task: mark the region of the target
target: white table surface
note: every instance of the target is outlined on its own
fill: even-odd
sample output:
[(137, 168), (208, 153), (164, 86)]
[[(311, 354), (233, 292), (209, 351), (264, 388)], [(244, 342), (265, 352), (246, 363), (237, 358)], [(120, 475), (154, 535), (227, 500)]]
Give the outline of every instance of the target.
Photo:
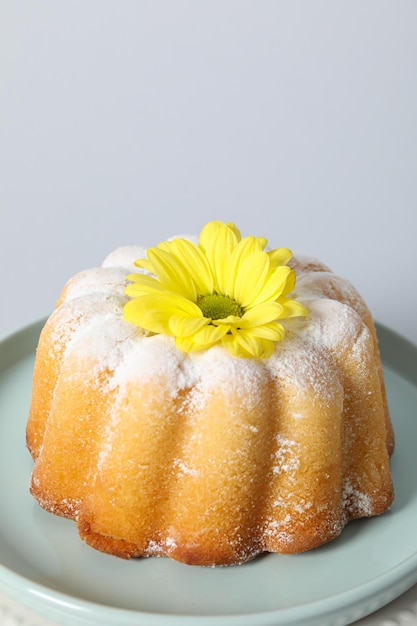
[(65, 281), (77, 271), (100, 264), (109, 251), (118, 246), (133, 243), (153, 245), (173, 234), (196, 233), (211, 218), (237, 222), (243, 233), (267, 236), (272, 247), (283, 246), (318, 257), (358, 286), (377, 320), (417, 343), (416, 233), (417, 229), (417, 4), (412, 0), (319, 1), (181, 0), (125, 0), (121, 2), (106, 0), (3, 0), (0, 4), (0, 275), (1, 287), (0, 336), (4, 336), (50, 312)]

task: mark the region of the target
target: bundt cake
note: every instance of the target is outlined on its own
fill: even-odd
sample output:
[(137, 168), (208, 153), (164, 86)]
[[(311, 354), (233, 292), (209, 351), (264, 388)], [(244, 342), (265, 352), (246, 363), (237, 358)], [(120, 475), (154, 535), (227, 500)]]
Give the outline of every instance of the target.
[(349, 520), (381, 514), (389, 508), (394, 497), (389, 462), (394, 444), (375, 329), (369, 310), (352, 285), (312, 258), (292, 255), (288, 249), (267, 250), (263, 237), (241, 237), (236, 225), (210, 221), (197, 238), (177, 237), (148, 250), (137, 246), (120, 247), (108, 256), (101, 267), (79, 273), (68, 282), (41, 334), (35, 362), (31, 408), (27, 428), (27, 444), (35, 462), (30, 489), (39, 504), (51, 513), (75, 519), (81, 537), (94, 548), (120, 557), (167, 556), (187, 564), (210, 565), (240, 564), (263, 552), (296, 553), (315, 548), (337, 537)]

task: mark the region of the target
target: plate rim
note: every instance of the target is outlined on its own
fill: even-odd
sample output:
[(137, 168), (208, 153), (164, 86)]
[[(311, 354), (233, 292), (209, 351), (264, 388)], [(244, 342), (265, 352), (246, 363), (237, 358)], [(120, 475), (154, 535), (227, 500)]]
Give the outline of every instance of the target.
[[(226, 625), (253, 626), (256, 622), (256, 626), (271, 626), (275, 624), (301, 624), (305, 616), (306, 608), (311, 609), (308, 616), (314, 619), (325, 617), (320, 609), (321, 605), (326, 604), (326, 616), (330, 619), (333, 614), (350, 609), (355, 620), (365, 616), (384, 606), (412, 587), (417, 581), (417, 551), (388, 570), (381, 573), (364, 584), (346, 589), (327, 598), (308, 602), (300, 606), (269, 610), (261, 612), (203, 615), (198, 613), (176, 614), (151, 612), (105, 605), (93, 600), (87, 600), (65, 592), (56, 590), (26, 577), (0, 562), (0, 589), (23, 605), (45, 614), (43, 610), (46, 602), (56, 616), (62, 615), (63, 610), (75, 611), (84, 624), (97, 624), (97, 619), (105, 615), (107, 621), (116, 619), (119, 626), (133, 626), (133, 619), (146, 619), (146, 624), (170, 626), (181, 623), (197, 623), (201, 626), (211, 625), (221, 620)], [(375, 322), (383, 364), (392, 368), (413, 385), (417, 387), (417, 371), (409, 367), (410, 361), (417, 361), (417, 345), (396, 331), (381, 323)], [(4, 337), (0, 338), (0, 374), (34, 352), (39, 336), (48, 316), (43, 316)], [(362, 611), (355, 613), (354, 609), (359, 603)], [(26, 603), (21, 596), (25, 594), (31, 601)], [(400, 360), (398, 346), (402, 346)]]

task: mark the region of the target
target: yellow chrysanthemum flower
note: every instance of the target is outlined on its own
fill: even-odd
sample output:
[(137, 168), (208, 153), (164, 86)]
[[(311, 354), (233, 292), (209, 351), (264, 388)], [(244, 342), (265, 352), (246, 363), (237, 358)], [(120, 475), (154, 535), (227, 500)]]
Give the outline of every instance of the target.
[(279, 320), (292, 317), (307, 315), (307, 309), (301, 304), (287, 296), (295, 287), (295, 271), (286, 265), (293, 254), (285, 247), (266, 252), (267, 239), (251, 236), (243, 238), (234, 224), (212, 221), (203, 228), (197, 245), (186, 239), (178, 238), (163, 243), (147, 251), (147, 258), (136, 260), (135, 265), (150, 273), (129, 274), (128, 278), (131, 282), (126, 289), (126, 294), (131, 297), (124, 309), (124, 318), (152, 333), (172, 335), (180, 349), (189, 352), (205, 349), (220, 343), (235, 356), (267, 358), (273, 354), (276, 342), (283, 339), (286, 330)]

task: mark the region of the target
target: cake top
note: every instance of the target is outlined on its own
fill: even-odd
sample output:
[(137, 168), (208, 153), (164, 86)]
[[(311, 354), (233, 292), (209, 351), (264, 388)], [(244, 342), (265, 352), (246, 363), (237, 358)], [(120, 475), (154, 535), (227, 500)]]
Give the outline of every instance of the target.
[(234, 356), (246, 358), (269, 358), (275, 350), (275, 343), (285, 337), (285, 328), (281, 320), (308, 315), (306, 307), (289, 296), (295, 287), (296, 271), (288, 265), (293, 253), (285, 247), (266, 251), (267, 239), (253, 236), (242, 237), (235, 224), (212, 221), (203, 228), (196, 243), (184, 237), (174, 238), (146, 251), (147, 255), (134, 261), (140, 271), (127, 276), (129, 282), (125, 292), (130, 298), (124, 308), (124, 319), (151, 333), (172, 336), (178, 348), (185, 352), (201, 351), (216, 345), (222, 345)]
[[(335, 274), (319, 260), (305, 255), (293, 255), (286, 249), (266, 251), (266, 239), (251, 237), (242, 240), (235, 226), (213, 221), (204, 228), (200, 238), (185, 236), (177, 237), (149, 251), (140, 245), (123, 246), (112, 251), (100, 267), (87, 269), (73, 276), (63, 289), (50, 322), (57, 350), (76, 354), (77, 359), (87, 359), (94, 371), (98, 384), (102, 384), (103, 372), (113, 372), (111, 387), (123, 390), (132, 378), (170, 381), (170, 394), (174, 399), (185, 389), (205, 384), (212, 390), (220, 385), (224, 393), (235, 385), (254, 388), (254, 380), (262, 385), (271, 377), (300, 382), (299, 388), (307, 392), (312, 389), (321, 394), (339, 392), (339, 382), (329, 386), (329, 377), (334, 368), (334, 354), (339, 351), (357, 360), (366, 378), (366, 355), (371, 336), (372, 319), (364, 301), (349, 281)], [(234, 301), (237, 312), (218, 319), (208, 315), (198, 305), (198, 295), (225, 295)], [(181, 290), (189, 275), (194, 281), (193, 299), (182, 294)], [(202, 343), (201, 339), (217, 332), (225, 333), (215, 342)], [(202, 280), (210, 281), (211, 292), (203, 292)], [(189, 330), (189, 336), (175, 335), (182, 327)], [(210, 247), (204, 239), (217, 233)], [(145, 311), (142, 317), (134, 318), (137, 308)], [(191, 351), (181, 349), (187, 340), (191, 346)], [(220, 291), (230, 283), (232, 287), (230, 292)], [(199, 268), (206, 272), (205, 278), (199, 278)], [(183, 309), (176, 305), (184, 300)], [(276, 317), (267, 318), (271, 311)]]

